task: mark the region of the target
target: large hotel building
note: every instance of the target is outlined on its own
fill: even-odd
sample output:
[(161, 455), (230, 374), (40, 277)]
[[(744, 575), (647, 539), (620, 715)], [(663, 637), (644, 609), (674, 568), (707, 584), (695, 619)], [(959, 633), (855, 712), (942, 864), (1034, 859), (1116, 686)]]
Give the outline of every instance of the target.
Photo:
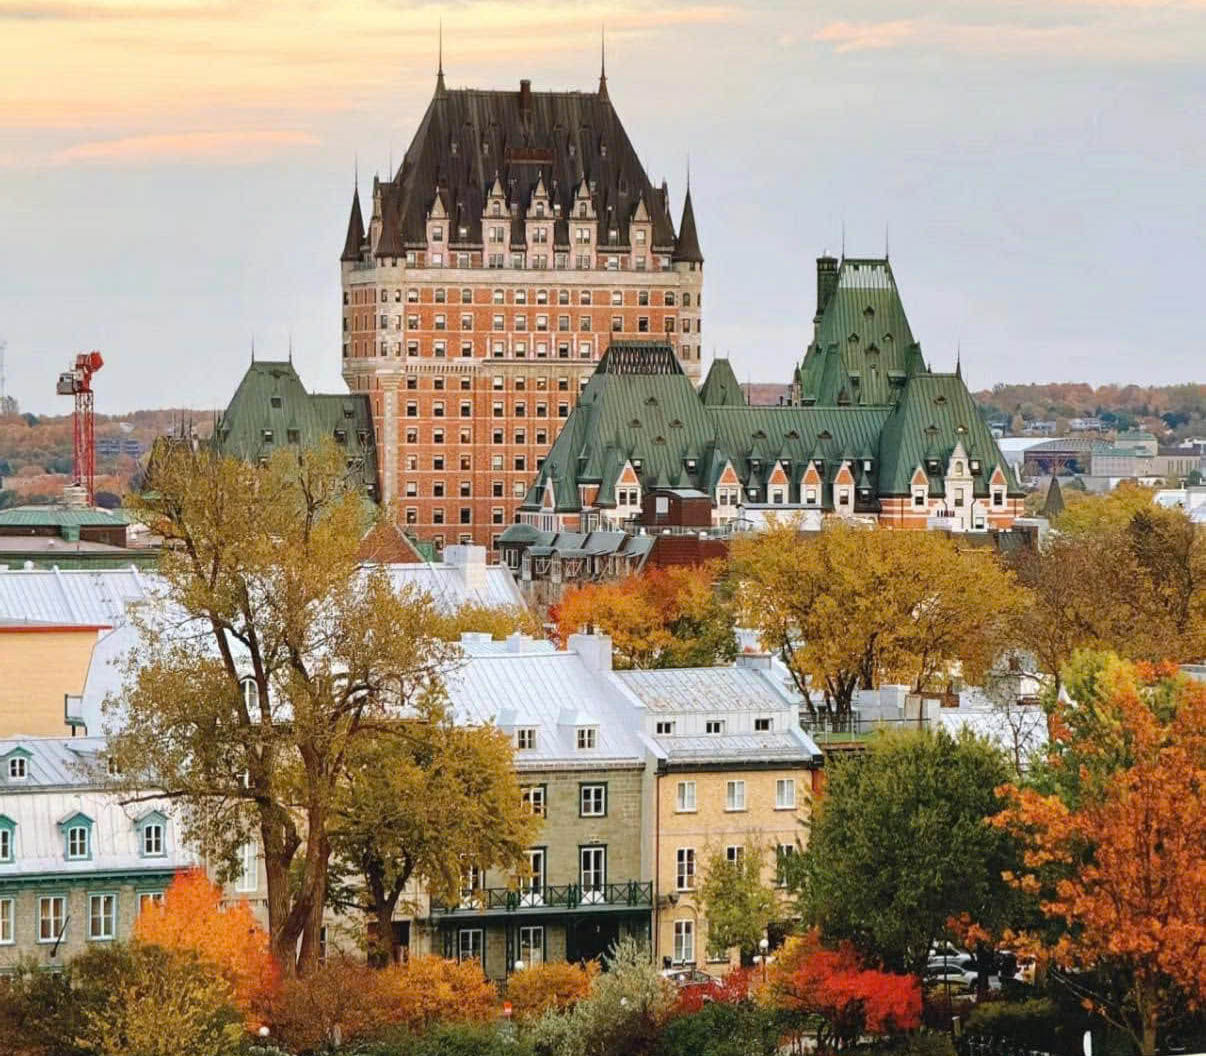
[(441, 67), (434, 94), (401, 165), (388, 181), (374, 180), (367, 224), (356, 189), (341, 260), (343, 312), (342, 370), (351, 391), (369, 398), (383, 501), (396, 507), (406, 532), (438, 546), (470, 541), (495, 548), (590, 376), (612, 342), (657, 340), (669, 344), (689, 379), (699, 382), (703, 263), (688, 187), (676, 231), (667, 185), (652, 186), (610, 100), (604, 73), (595, 92), (534, 92), (526, 79), (514, 91), (447, 90)]

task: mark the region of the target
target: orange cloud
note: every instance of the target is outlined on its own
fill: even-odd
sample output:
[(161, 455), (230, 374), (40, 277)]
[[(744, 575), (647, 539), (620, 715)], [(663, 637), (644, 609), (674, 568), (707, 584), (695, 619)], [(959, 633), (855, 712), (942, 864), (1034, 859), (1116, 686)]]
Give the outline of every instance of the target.
[(281, 150), (317, 145), (320, 141), (310, 133), (290, 130), (209, 132), (145, 135), (87, 141), (73, 145), (54, 154), (50, 162), (60, 165), (84, 163), (140, 164), (170, 159), (174, 162), (221, 162), (241, 164), (256, 163)]

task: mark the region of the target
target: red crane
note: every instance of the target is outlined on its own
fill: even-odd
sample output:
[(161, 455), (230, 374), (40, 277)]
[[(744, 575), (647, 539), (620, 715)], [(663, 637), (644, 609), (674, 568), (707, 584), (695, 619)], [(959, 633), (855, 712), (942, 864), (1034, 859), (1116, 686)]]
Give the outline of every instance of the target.
[(95, 458), (93, 374), (103, 367), (103, 359), (98, 350), (77, 354), (73, 369), (59, 375), (56, 390), (57, 394), (74, 396), (75, 402), (73, 421), (73, 485), (85, 487), (88, 507), (95, 504)]

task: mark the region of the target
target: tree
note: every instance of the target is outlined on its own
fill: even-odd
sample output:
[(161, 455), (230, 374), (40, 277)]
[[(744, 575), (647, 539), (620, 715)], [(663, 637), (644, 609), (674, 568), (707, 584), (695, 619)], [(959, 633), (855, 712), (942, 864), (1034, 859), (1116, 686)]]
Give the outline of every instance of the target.
[(816, 1051), (824, 1053), (851, 1046), (866, 1034), (889, 1034), (915, 1029), (921, 1022), (921, 986), (916, 976), (895, 974), (867, 967), (850, 943), (842, 943), (832, 950), (822, 947), (818, 933), (813, 931), (802, 937), (793, 937), (781, 953), (767, 982), (767, 997), (799, 1022), (806, 1016), (816, 1020)]
[(286, 974), (316, 966), (328, 875), (332, 803), (352, 743), (375, 734), (379, 723), (403, 709), (416, 719), (438, 718), (440, 675), (457, 649), (440, 639), (433, 600), (411, 591), (394, 592), (383, 570), (358, 568), (357, 549), (366, 527), (366, 503), (347, 477), (342, 452), (329, 443), (300, 452), (280, 451), (261, 467), (182, 445), (165, 448), (152, 466), (151, 490), (131, 500), (134, 513), (166, 541), (159, 568), (170, 600), (134, 617), (140, 638), (129, 658), (123, 692), (106, 703), (110, 757), (132, 799), (146, 788), (159, 788), (186, 806), (184, 837), (199, 843), (227, 879), (237, 871), (237, 850), (253, 833), (264, 860), (271, 948)]
[(508, 981), (506, 995), (512, 1006), (516, 1022), (523, 1023), (533, 1021), (549, 1011), (564, 1012), (588, 996), (599, 969), (598, 962), (592, 961), (583, 964), (556, 961), (533, 965), (511, 975)]
[(1123, 480), (1111, 491), (1098, 495), (1084, 496), (1073, 504), (1068, 506), (1054, 522), (1053, 527), (1067, 535), (1099, 535), (1108, 530), (1126, 527), (1137, 512), (1151, 510), (1155, 489)]
[(270, 952), (268, 936), (259, 926), (246, 899), (223, 906), (221, 889), (211, 882), (201, 870), (195, 869), (178, 874), (166, 890), (161, 904), (149, 904), (142, 909), (135, 922), (134, 935), (138, 941), (170, 950), (189, 952), (214, 967), (231, 986), (233, 1001), (252, 1026), (264, 1019), (278, 984), (278, 970)]
[(774, 917), (778, 902), (774, 892), (764, 883), (762, 876), (765, 856), (762, 848), (749, 843), (735, 861), (730, 861), (724, 852), (716, 852), (709, 857), (697, 894), (698, 899), (708, 923), (708, 953), (717, 957), (733, 947), (739, 947), (744, 957), (752, 956)]
[[(1045, 794), (1034, 786), (1002, 790), (1009, 808), (992, 819), (995, 827), (1013, 833), (1025, 845), (1023, 867), (1007, 876), (1020, 890), (1038, 893), (1043, 914), (1064, 926), (1050, 953), (1059, 965), (1072, 971), (1063, 980), (1103, 1018), (1130, 1033), (1145, 1056), (1155, 1054), (1158, 1033), (1180, 989), (1192, 1004), (1206, 1000), (1206, 687), (1170, 675), (1170, 670), (1109, 660), (1096, 666), (1096, 679), (1075, 686), (1082, 696), (1074, 703), (1056, 705), (1051, 766), (1058, 773), (1076, 771), (1057, 791)], [(1122, 1002), (1095, 990), (1076, 973), (1105, 970), (1122, 968), (1128, 980)]]
[(1000, 875), (1018, 864), (1012, 837), (983, 823), (1003, 808), (993, 790), (1006, 782), (1009, 771), (1001, 751), (964, 730), (956, 738), (941, 729), (876, 736), (865, 751), (832, 761), (825, 793), (814, 809), (808, 844), (802, 853), (786, 859), (788, 885), (797, 893), (802, 917), (818, 928), (826, 944), (850, 941), (860, 954), (892, 971), (923, 974), (933, 942), (948, 932), (948, 921), (965, 913), (986, 927), (1013, 916), (1016, 901)]
[(232, 1056), (243, 1048), (244, 1026), (239, 1011), (234, 1007), (230, 985), (220, 973), (188, 952), (140, 944), (90, 951), (73, 963), (74, 985), (107, 993), (107, 1001), (90, 1005), (84, 1012), (77, 1044), (83, 1052), (103, 1056), (174, 1056), (183, 1052), (195, 1056)]
[(457, 726), (449, 722), (400, 722), (381, 727), (373, 740), (362, 739), (349, 747), (344, 779), (339, 783), (333, 805), (330, 838), (334, 854), (333, 879), (342, 882), (331, 888), (344, 906), (358, 902), (374, 924), (375, 946), (369, 953), (378, 964), (398, 959), (400, 953), (391, 924), (397, 904), (411, 878), (421, 879), (432, 897), (449, 898), (458, 893), (466, 863), (509, 870), (517, 868), (538, 831), (540, 821), (524, 808), (509, 740), (498, 728)]
[(736, 652), (733, 613), (718, 587), (719, 566), (710, 565), (656, 569), (612, 582), (591, 584), (570, 590), (551, 614), (562, 642), (582, 627), (591, 626), (612, 637), (617, 668), (655, 668), (707, 666), (732, 660)]
[(744, 624), (758, 630), (764, 646), (780, 654), (815, 715), (808, 688), (822, 692), (827, 708), (842, 717), (849, 713), (855, 691), (893, 681), (907, 681), (917, 691), (938, 684), (959, 670), (971, 677), (994, 661), (1008, 623), (1024, 608), (1026, 599), (1009, 574), (985, 551), (961, 550), (941, 533), (874, 530), (835, 524), (812, 536), (801, 535), (792, 521), (780, 521), (762, 532), (734, 539), (731, 552), (735, 594)]
[(522, 606), (494, 606), (473, 602), (465, 602), (452, 612), (440, 615), (438, 623), (439, 634), (448, 641), (457, 641), (463, 632), (489, 633), (496, 640), (504, 639), (516, 632), (539, 638), (543, 637), (544, 629), (540, 620), (532, 610)]

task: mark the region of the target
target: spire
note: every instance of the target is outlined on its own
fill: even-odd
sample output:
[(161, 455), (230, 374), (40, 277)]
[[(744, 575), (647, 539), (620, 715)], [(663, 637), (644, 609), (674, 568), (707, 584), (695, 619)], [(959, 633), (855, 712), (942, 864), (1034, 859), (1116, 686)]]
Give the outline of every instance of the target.
[(365, 236), (365, 231), (358, 192), (358, 162), (357, 160), (356, 181), (344, 248), (341, 257), (341, 261), (358, 261), (361, 256), (361, 249)]
[(957, 355), (955, 375), (958, 379), (962, 380), (961, 365), (961, 347), (957, 344)]
[(598, 93), (599, 97), (604, 100), (609, 100), (607, 85), (605, 63), (605, 25), (601, 25), (601, 68)]
[(442, 18), (439, 23), (438, 34), (438, 68), (437, 73), (436, 96), (441, 97), (446, 94), (446, 90), (442, 60)]
[(688, 175), (688, 185), (679, 230), (672, 261), (702, 264), (704, 259), (699, 245), (693, 209)]

